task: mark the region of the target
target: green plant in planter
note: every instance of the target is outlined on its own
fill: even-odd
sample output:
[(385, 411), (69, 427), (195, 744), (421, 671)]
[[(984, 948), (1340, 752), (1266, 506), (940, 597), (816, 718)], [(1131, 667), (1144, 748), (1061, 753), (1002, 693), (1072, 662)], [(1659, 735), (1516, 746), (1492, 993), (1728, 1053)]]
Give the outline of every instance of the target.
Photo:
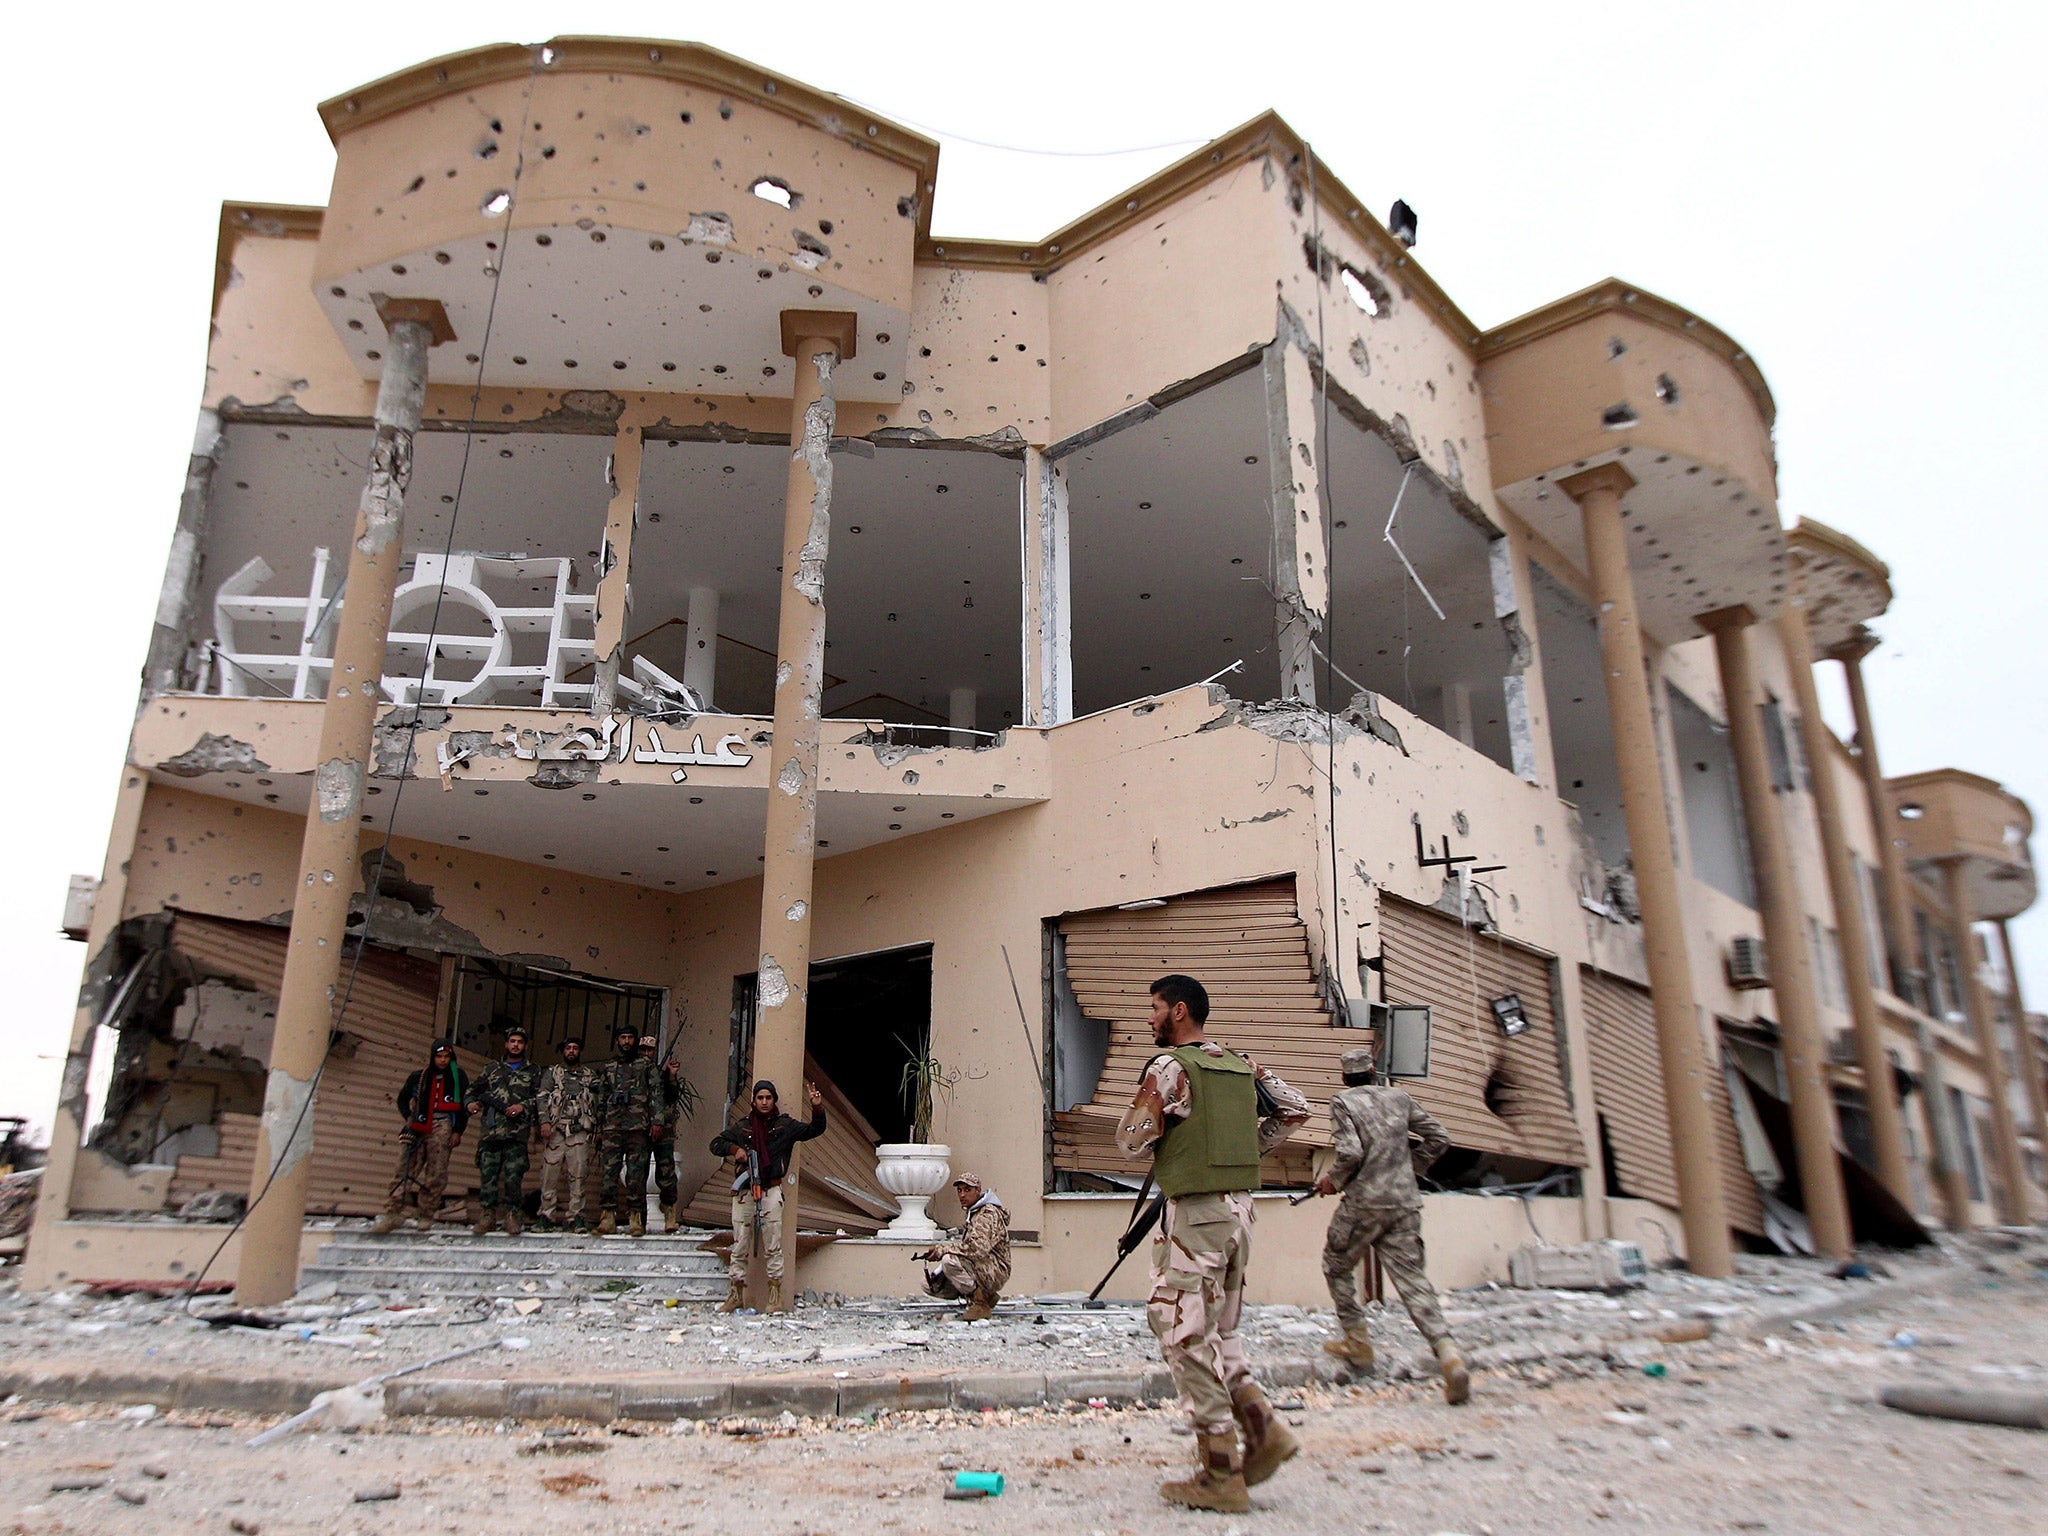
[(929, 1045), (919, 1049), (896, 1037), (910, 1054), (901, 1076), (900, 1088), (905, 1108), (911, 1119), (911, 1143), (930, 1144), (935, 1107), (940, 1100), (949, 1098), (964, 1075), (959, 1069), (947, 1068), (930, 1052)]

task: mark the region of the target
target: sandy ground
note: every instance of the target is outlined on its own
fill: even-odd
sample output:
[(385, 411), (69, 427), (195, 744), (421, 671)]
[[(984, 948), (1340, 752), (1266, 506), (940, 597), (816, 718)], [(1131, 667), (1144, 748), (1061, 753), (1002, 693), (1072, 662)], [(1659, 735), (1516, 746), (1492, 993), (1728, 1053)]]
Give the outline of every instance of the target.
[[(894, 1414), (875, 1420), (618, 1427), (405, 1421), (354, 1434), (318, 1433), (250, 1452), (242, 1444), (265, 1420), (15, 1404), (0, 1413), (0, 1530), (11, 1532), (405, 1533), (847, 1532), (1063, 1532), (1125, 1536), (1157, 1531), (1375, 1531), (1476, 1536), (1583, 1531), (1971, 1532), (1973, 1536), (2048, 1530), (2048, 1435), (1902, 1416), (1874, 1402), (1879, 1383), (1904, 1379), (2048, 1389), (2048, 1285), (2038, 1278), (1980, 1273), (1962, 1294), (1912, 1299), (1849, 1320), (1755, 1341), (1718, 1338), (1662, 1351), (1663, 1376), (1606, 1363), (1595, 1374), (1558, 1376), (1526, 1365), (1479, 1375), (1472, 1404), (1453, 1411), (1424, 1380), (1280, 1394), (1306, 1452), (1255, 1495), (1252, 1516), (1200, 1516), (1166, 1508), (1153, 1490), (1192, 1456), (1178, 1413), (1165, 1410)], [(1001, 1470), (1009, 1481), (1002, 1497), (974, 1504), (943, 1501), (954, 1468)], [(397, 1499), (358, 1503), (359, 1494), (396, 1488)], [(53, 1492), (66, 1479), (100, 1486)]]

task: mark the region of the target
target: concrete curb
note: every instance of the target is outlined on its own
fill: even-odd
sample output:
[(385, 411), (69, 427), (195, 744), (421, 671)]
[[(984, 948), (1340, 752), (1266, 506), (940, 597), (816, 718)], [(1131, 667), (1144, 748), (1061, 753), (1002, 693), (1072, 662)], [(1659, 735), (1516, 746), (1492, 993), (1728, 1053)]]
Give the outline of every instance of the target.
[[(604, 1423), (620, 1420), (716, 1419), (736, 1415), (759, 1418), (791, 1413), (803, 1418), (864, 1417), (880, 1411), (953, 1408), (962, 1411), (1172, 1402), (1176, 1394), (1168, 1371), (1156, 1366), (1143, 1371), (1047, 1374), (1003, 1372), (857, 1377), (782, 1376), (727, 1379), (659, 1376), (521, 1381), (479, 1378), (404, 1378), (387, 1389), (386, 1410), (400, 1416), (537, 1420), (568, 1418)], [(318, 1392), (346, 1385), (354, 1378), (250, 1376), (120, 1370), (0, 1369), (0, 1393), (41, 1401), (136, 1404), (285, 1415), (302, 1411)], [(1316, 1380), (1336, 1380), (1339, 1368), (1315, 1360), (1271, 1361), (1256, 1373), (1270, 1389), (1296, 1388)]]

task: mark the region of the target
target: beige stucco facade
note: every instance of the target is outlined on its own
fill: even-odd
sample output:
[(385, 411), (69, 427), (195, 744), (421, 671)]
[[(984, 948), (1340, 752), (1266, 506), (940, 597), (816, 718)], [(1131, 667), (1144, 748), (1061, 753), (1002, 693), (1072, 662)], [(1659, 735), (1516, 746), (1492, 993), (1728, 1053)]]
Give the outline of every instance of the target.
[[(1091, 997), (1128, 997), (1160, 954), (1218, 982), (1214, 1034), (1326, 1084), (1349, 1003), (1428, 1003), (1435, 1011), (1434, 1092), (1474, 1117), (1427, 1209), (1432, 1268), (1450, 1285), (1500, 1277), (1528, 1222), (1482, 1187), (1535, 1185), (1544, 1236), (1687, 1247), (1674, 1189), (1703, 1178), (1725, 1193), (1737, 1245), (1766, 1241), (1752, 1143), (1782, 1097), (1777, 977), (1811, 989), (1841, 1150), (1858, 1156), (1864, 1082), (1837, 956), (1844, 924), (1873, 937), (1876, 1027), (1900, 1074), (1911, 1209), (1941, 1220), (1924, 1050), (1971, 1118), (1990, 1092), (1978, 1031), (1905, 982), (1936, 962), (1896, 951), (1882, 907), (1895, 804), (1872, 805), (1872, 741), (1805, 752), (1781, 615), (1806, 592), (1816, 655), (1830, 657), (1890, 600), (1889, 573), (1839, 534), (1800, 542), (1778, 501), (1770, 390), (1737, 342), (1672, 302), (1612, 281), (1482, 332), (1276, 116), (1257, 119), (1033, 245), (934, 237), (937, 146), (831, 96), (694, 44), (571, 38), (432, 61), (324, 105), (337, 165), (328, 209), (225, 209), (202, 422), (110, 844), (28, 1282), (190, 1273), (224, 1227), (96, 1218), (250, 1184), (230, 1147), (264, 1098), (265, 1041), (219, 1044), (187, 1004), (205, 982), (259, 995), (261, 985), (180, 945), (181, 922), (255, 946), (292, 923), (304, 820), (320, 794), (322, 701), (390, 300), (439, 303), (454, 334), (430, 351), (379, 724), (370, 742), (351, 931), (428, 991), (379, 1044), (415, 1064), (436, 1028), (482, 1055), (512, 998), (644, 998), (703, 1102), (678, 1142), (685, 1199), (715, 1171), (704, 1145), (747, 1070), (759, 964), (770, 797), (790, 792), (772, 720), (791, 434), (791, 312), (853, 316), (833, 369), (828, 544), (808, 546), (827, 604), (808, 953), (901, 1012), (810, 996), (809, 1051), (886, 1141), (897, 1058), (907, 1036), (954, 1074), (932, 1132), (1010, 1205), (1023, 1288), (1086, 1289), (1124, 1216), (1087, 1131), (1130, 1067), (1141, 1018), (1088, 1013)], [(2032, 901), (2026, 809), (1986, 780), (1919, 776), (1900, 880), (1938, 917), (1946, 897), (1917, 872), (1965, 859), (1986, 921)], [(1649, 745), (1617, 753), (1596, 583), (1573, 484), (1609, 467), (1652, 710)], [(1691, 987), (1709, 1141), (1672, 1147), (1653, 1025), (1652, 951), (1675, 955)], [(1745, 612), (1775, 811), (1742, 806), (1708, 614)], [(1316, 1301), (1319, 1211), (1263, 1202), (1255, 1296)], [(805, 1260), (807, 1285), (887, 1293), (902, 1289), (901, 1251), (866, 1239), (872, 1220)], [(1802, 967), (1761, 962), (1751, 836), (1781, 840)], [(315, 1095), (311, 1144), (353, 1167), (390, 1108)], [(1673, 836), (1657, 911), (1630, 850), (1624, 796), (1651, 793)], [(1837, 911), (1810, 776), (1826, 773), (1868, 905)], [(1067, 964), (1069, 936), (1121, 908), (1138, 932), (1127, 974)], [(94, 1052), (117, 1052), (110, 1114), (83, 1124)], [(368, 1172), (328, 1193), (315, 1217), (376, 1209)], [(1491, 1005), (1512, 992), (1539, 1018), (1532, 1036), (1501, 1037)], [(213, 1109), (167, 1113), (171, 1084), (208, 1073)], [(910, 1003), (875, 980), (902, 955), (929, 983)]]

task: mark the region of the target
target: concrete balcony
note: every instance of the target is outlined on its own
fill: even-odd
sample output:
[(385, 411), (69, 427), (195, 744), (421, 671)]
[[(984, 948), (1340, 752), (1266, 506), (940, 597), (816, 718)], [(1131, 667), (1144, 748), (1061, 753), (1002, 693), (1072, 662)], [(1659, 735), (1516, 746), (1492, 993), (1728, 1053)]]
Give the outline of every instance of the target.
[(1775, 500), (1774, 405), (1762, 374), (1734, 340), (1675, 304), (1611, 279), (1489, 333), (1480, 340), (1481, 371), (1494, 485), (1500, 500), (1572, 562), (1585, 566), (1578, 506), (1555, 482), (1606, 463), (1619, 463), (1636, 482), (1623, 501), (1631, 565), (1644, 625), (1665, 645), (1700, 635), (1697, 615), (1745, 605), (1761, 620), (1775, 617), (1789, 588), (1789, 558)]
[[(759, 871), (772, 759), (770, 727), (759, 718), (707, 714), (676, 720), (526, 708), (429, 706), (406, 761), (411, 710), (389, 709), (379, 722), (363, 820), (366, 834), (385, 830), (402, 780), (406, 793), (402, 830), (408, 837), (660, 890), (687, 891), (751, 877)], [(1051, 776), (1045, 733), (1016, 729), (974, 747), (939, 746), (947, 734), (859, 721), (825, 721), (820, 756), (819, 847), (824, 858), (1048, 800)], [(303, 817), (312, 791), (322, 704), (316, 701), (175, 694), (154, 699), (135, 728), (130, 759), (160, 784)]]
[(1857, 541), (1811, 518), (1803, 518), (1787, 537), (1807, 602), (1806, 613), (1814, 654), (1821, 657), (1856, 640), (1862, 626), (1886, 612), (1893, 597), (1888, 566)]
[(2010, 919), (2031, 907), (2037, 896), (2037, 878), (2028, 842), (2034, 825), (2027, 804), (1992, 780), (1957, 769), (1943, 769), (1887, 780), (1891, 820), (1910, 867), (1939, 881), (1939, 867), (1953, 860), (1962, 860), (1969, 922)]
[(338, 160), (314, 270), (314, 292), (363, 377), (377, 377), (384, 334), (379, 297), (439, 300), (456, 335), (430, 359), (436, 383), (475, 379), (487, 311), (497, 306), (483, 382), (492, 386), (789, 395), (778, 320), (784, 309), (851, 311), (858, 319), (857, 362), (840, 370), (841, 400), (901, 401), (917, 238), (927, 228), (937, 145), (841, 100), (698, 44), (572, 37), (533, 47), (500, 44), (424, 63), (322, 104)]

